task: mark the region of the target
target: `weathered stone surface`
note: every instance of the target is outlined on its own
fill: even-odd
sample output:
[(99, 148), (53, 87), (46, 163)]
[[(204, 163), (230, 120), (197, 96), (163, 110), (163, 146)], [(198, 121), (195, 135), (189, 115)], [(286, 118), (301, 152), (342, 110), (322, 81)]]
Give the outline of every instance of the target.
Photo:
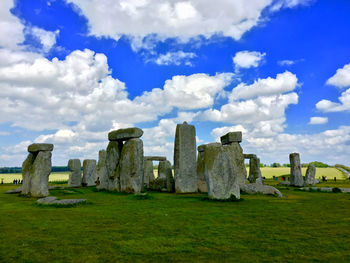
[(280, 183), (279, 181), (279, 185), (288, 186), (290, 186), (290, 182), (285, 181), (281, 181)]
[(254, 154), (243, 154), (245, 159), (257, 158), (258, 157)]
[(65, 205), (69, 205), (81, 203), (84, 203), (88, 200), (86, 199), (66, 199), (58, 200), (57, 197), (51, 196), (43, 198), (37, 200), (37, 203), (42, 204), (48, 205), (53, 204)]
[(247, 184), (240, 186), (240, 189), (248, 194), (258, 194), (275, 195), (279, 197), (283, 197), (283, 196), (279, 190), (274, 187), (268, 185), (264, 185), (261, 183), (249, 183), (251, 184)]
[(145, 155), (144, 160), (149, 161), (166, 161), (166, 157), (160, 156), (146, 156)]
[(247, 173), (244, 161), (243, 149), (242, 148), (238, 142), (233, 142), (222, 147), (226, 148), (228, 152), (229, 151), (234, 165), (237, 169), (238, 177), (238, 181), (239, 185), (243, 185), (247, 183)]
[(290, 181), (290, 185), (300, 187), (304, 185), (301, 168), (300, 162), (300, 158), (299, 153), (292, 153), (289, 155), (291, 170)]
[(83, 161), (83, 172), (82, 185), (85, 186), (92, 186), (96, 185), (97, 174), (96, 173), (96, 160), (92, 159), (87, 159)]
[(197, 183), (198, 191), (201, 192), (207, 192), (207, 185), (206, 183), (204, 171), (205, 169), (204, 157), (205, 153), (204, 148), (203, 151), (199, 151), (198, 153), (197, 162), (197, 166), (196, 170), (197, 174)]
[(31, 168), (31, 176), (30, 191), (30, 195), (34, 197), (44, 197), (49, 195), (48, 187), (49, 183), (49, 176), (51, 172), (51, 157), (52, 155), (50, 151), (40, 151), (35, 158)]
[(119, 164), (117, 171), (117, 175), (120, 181), (120, 191), (125, 192), (134, 192), (138, 193), (142, 191), (143, 185), (143, 175), (144, 171), (143, 170), (144, 166), (143, 161), (144, 161), (143, 150), (143, 144), (142, 140), (137, 138), (138, 139), (131, 139), (127, 141), (123, 147)]
[(23, 181), (22, 188), (22, 194), (27, 195), (30, 193), (31, 186), (32, 172), (32, 165), (34, 161), (35, 157), (35, 155), (31, 153), (29, 153), (27, 157), (23, 163), (22, 164), (22, 177)]
[(146, 157), (144, 160), (144, 185), (148, 188), (150, 187), (150, 183), (152, 183), (155, 179), (154, 173), (153, 170), (153, 164), (152, 160), (146, 160)]
[(220, 146), (222, 144), (220, 143), (210, 143), (208, 144), (203, 144), (198, 146), (197, 148), (198, 152), (204, 152), (207, 145), (216, 145)]
[(19, 188), (7, 190), (5, 193), (10, 194), (14, 194), (23, 192), (22, 191), (22, 187), (19, 187)]
[(315, 179), (316, 169), (314, 165), (313, 164), (309, 164), (307, 169), (306, 171), (305, 180), (304, 184), (307, 185), (313, 185), (317, 183), (317, 181)]
[(197, 192), (197, 186), (196, 163), (196, 142), (195, 127), (184, 122), (183, 124), (178, 124), (176, 128), (175, 140), (174, 151), (174, 162), (175, 184), (175, 188), (177, 193), (188, 193)]
[(96, 187), (97, 189), (102, 190), (108, 189), (109, 184), (109, 180), (107, 166), (107, 152), (104, 150), (100, 150), (99, 153), (99, 157), (98, 162), (96, 168), (96, 172), (97, 180)]
[(164, 180), (164, 187), (167, 191), (168, 192), (174, 192), (175, 190), (175, 183), (172, 172), (172, 167), (170, 162), (168, 161), (160, 161), (158, 167), (158, 176), (156, 180)]
[(229, 143), (235, 142), (240, 143), (242, 140), (242, 132), (238, 131), (239, 132), (230, 132), (220, 138), (222, 145), (231, 144)]
[(240, 190), (238, 182), (238, 175), (237, 166), (235, 166), (230, 149), (220, 145), (210, 144), (205, 147), (204, 162), (204, 172), (207, 184), (208, 196), (213, 199), (228, 199), (233, 196), (238, 199), (240, 198)]
[(142, 136), (143, 134), (143, 130), (139, 128), (133, 127), (131, 128), (121, 129), (109, 132), (108, 137), (109, 140), (112, 141), (125, 141), (134, 138), (138, 138)]
[(70, 170), (69, 178), (68, 182), (68, 186), (71, 187), (79, 187), (82, 185), (81, 166), (81, 161), (78, 159), (70, 159), (68, 163), (68, 166)]
[(108, 188), (109, 190), (113, 190), (120, 191), (120, 183), (119, 178), (116, 173), (119, 164), (121, 153), (123, 146), (123, 142), (121, 141), (110, 141), (107, 147), (107, 157), (106, 161), (108, 176)]
[(258, 178), (262, 178), (260, 167), (260, 159), (255, 157), (254, 158), (250, 158), (249, 163), (249, 174), (248, 179), (250, 183), (255, 183)]
[(35, 153), (41, 151), (52, 151), (54, 147), (54, 145), (52, 144), (38, 143), (34, 143), (28, 146), (28, 152), (33, 153)]

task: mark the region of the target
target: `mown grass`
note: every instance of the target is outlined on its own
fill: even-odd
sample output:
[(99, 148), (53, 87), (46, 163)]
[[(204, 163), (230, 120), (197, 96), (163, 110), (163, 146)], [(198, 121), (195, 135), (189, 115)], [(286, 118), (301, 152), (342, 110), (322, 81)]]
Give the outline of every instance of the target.
[[(349, 244), (350, 240), (350, 194), (320, 193), (301, 192), (284, 187), (280, 188), (286, 198), (256, 195), (242, 195), (243, 200), (239, 202), (209, 202), (205, 200), (206, 194), (189, 194), (185, 195), (151, 192), (143, 197), (97, 190), (93, 187), (75, 189), (70, 193), (64, 190), (50, 190), (51, 194), (60, 198), (87, 198), (90, 204), (67, 208), (60, 208), (34, 205), (36, 199), (4, 194), (6, 190), (16, 187), (11, 185), (1, 185), (0, 190), (0, 262), (7, 262), (306, 262), (350, 262)], [(350, 187), (349, 182), (337, 181), (338, 187)], [(276, 183), (271, 180), (266, 180), (270, 183)]]

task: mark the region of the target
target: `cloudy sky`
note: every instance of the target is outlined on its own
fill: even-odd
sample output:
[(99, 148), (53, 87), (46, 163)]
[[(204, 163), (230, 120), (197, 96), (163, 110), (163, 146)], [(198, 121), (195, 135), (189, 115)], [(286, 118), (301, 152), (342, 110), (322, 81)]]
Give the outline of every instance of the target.
[(0, 7), (0, 166), (20, 166), (25, 157), (27, 146), (34, 142), (54, 143), (53, 165), (66, 165), (69, 158), (97, 158), (99, 149), (105, 148), (108, 143), (107, 135), (110, 130), (133, 126), (142, 127), (145, 155), (164, 155), (173, 160), (173, 143), (176, 124), (186, 121), (196, 126), (197, 145), (216, 141), (228, 131), (243, 131), (243, 152), (259, 154), (262, 163), (287, 163), (289, 152), (300, 152), (302, 162), (323, 161), (330, 164), (341, 163), (350, 165), (350, 1), (308, 0), (59, 0), (27, 1), (1, 0)]

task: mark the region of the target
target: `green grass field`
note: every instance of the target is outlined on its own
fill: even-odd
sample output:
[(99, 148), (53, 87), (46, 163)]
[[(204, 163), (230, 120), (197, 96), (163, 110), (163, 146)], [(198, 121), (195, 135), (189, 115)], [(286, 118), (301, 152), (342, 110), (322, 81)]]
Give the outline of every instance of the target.
[[(6, 190), (15, 188), (15, 185), (0, 185), (0, 262), (350, 262), (350, 194), (309, 192), (303, 192), (284, 187), (279, 188), (286, 198), (256, 195), (242, 195), (242, 200), (237, 202), (218, 202), (205, 200), (205, 194), (191, 194), (185, 195), (151, 192), (145, 200), (140, 199), (133, 195), (107, 192), (96, 192), (94, 187), (76, 189), (69, 193), (64, 190), (50, 190), (51, 195), (61, 198), (87, 198), (90, 203), (69, 208), (45, 207), (36, 205), (33, 198), (4, 194)], [(350, 181), (339, 181), (320, 184), (326, 186), (350, 187)], [(267, 183), (277, 183), (267, 179)]]
[[(333, 177), (337, 177), (337, 179), (345, 179), (343, 175), (340, 171), (335, 168), (316, 168), (316, 178), (322, 178), (322, 176), (326, 176), (329, 180), (335, 178)], [(267, 178), (271, 178), (274, 176), (280, 177), (278, 176), (288, 175), (290, 172), (290, 168), (282, 167), (275, 168), (269, 167), (263, 167), (262, 169), (261, 167), (262, 175)], [(67, 172), (54, 172), (56, 173), (51, 173), (49, 177), (49, 181), (61, 181), (68, 180), (69, 173)], [(14, 179), (22, 179), (22, 175), (20, 174), (0, 174), (0, 179), (2, 178), (4, 179), (4, 183), (9, 183), (13, 182)], [(302, 168), (303, 175), (305, 175), (306, 169), (307, 168)], [(157, 170), (154, 170), (154, 173), (156, 177), (157, 175)], [(247, 172), (249, 172), (249, 168), (247, 168)]]

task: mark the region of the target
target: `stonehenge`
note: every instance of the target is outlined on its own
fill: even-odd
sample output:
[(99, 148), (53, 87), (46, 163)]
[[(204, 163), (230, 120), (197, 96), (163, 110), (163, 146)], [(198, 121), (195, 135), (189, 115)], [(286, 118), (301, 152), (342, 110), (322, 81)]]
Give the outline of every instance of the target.
[(154, 181), (150, 183), (150, 189), (158, 191), (169, 192), (174, 192), (175, 190), (175, 182), (172, 173), (172, 168), (171, 163), (167, 160), (163, 161), (160, 161), (158, 167), (158, 176)]
[(316, 178), (315, 180), (316, 169), (314, 165), (313, 164), (309, 164), (307, 169), (306, 172), (305, 178), (304, 185), (314, 185), (319, 182)]
[(87, 159), (83, 161), (83, 170), (82, 185), (85, 186), (92, 186), (96, 185), (96, 160), (92, 159)]
[(68, 163), (68, 166), (70, 170), (69, 178), (68, 182), (68, 186), (71, 187), (79, 187), (82, 185), (81, 168), (81, 164), (80, 159), (70, 159)]
[(289, 155), (290, 163), (290, 172), (291, 170), (290, 177), (290, 185), (293, 186), (301, 187), (304, 185), (304, 181), (302, 175), (299, 153), (292, 153)]
[(175, 189), (177, 193), (190, 193), (197, 192), (197, 188), (196, 161), (196, 138), (195, 127), (184, 122), (183, 124), (177, 124), (175, 136), (174, 151), (174, 165), (175, 185)]
[(22, 172), (23, 182), (21, 194), (30, 195), (34, 197), (45, 197), (49, 195), (49, 176), (51, 172), (51, 152), (54, 148), (53, 144), (41, 144), (35, 143), (28, 146), (28, 151), (29, 153), (22, 165)]
[(140, 138), (143, 134), (142, 130), (133, 126), (132, 128), (121, 129), (109, 132), (108, 136), (109, 142), (106, 150), (101, 150), (99, 154), (99, 158), (97, 170), (97, 180), (98, 182), (97, 189), (102, 190), (139, 193), (143, 190), (144, 182), (144, 164), (143, 143)]
[(250, 183), (255, 183), (257, 179), (262, 180), (262, 177), (260, 167), (260, 159), (254, 154), (244, 154), (244, 158), (247, 159), (249, 159), (249, 172), (248, 179)]
[(144, 186), (147, 188), (149, 188), (151, 183), (155, 180), (155, 178), (153, 170), (153, 161), (151, 160), (147, 160), (145, 157), (144, 159)]

